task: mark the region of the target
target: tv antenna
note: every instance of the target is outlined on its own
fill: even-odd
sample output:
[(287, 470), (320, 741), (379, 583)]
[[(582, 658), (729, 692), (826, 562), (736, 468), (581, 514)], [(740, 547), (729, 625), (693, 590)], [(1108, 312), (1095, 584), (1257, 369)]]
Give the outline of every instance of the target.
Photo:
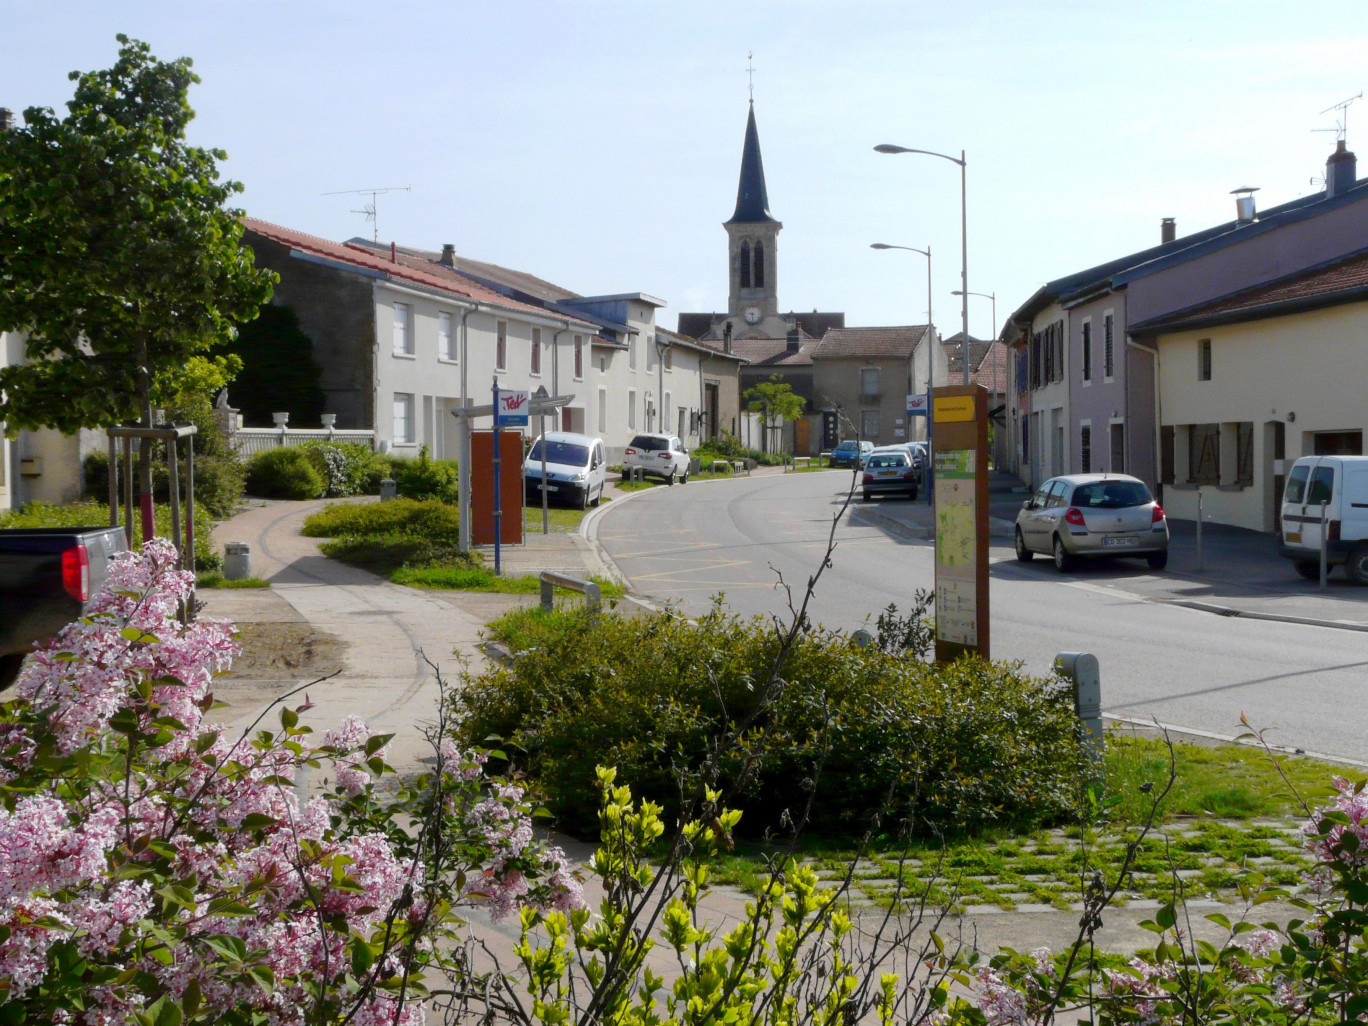
[(344, 190), (326, 193), (322, 195), (357, 195), (370, 197), (370, 202), (363, 205), (362, 209), (350, 212), (364, 214), (368, 223), (373, 223), (373, 241), (378, 243), (378, 208), (377, 199), (379, 195), (395, 192), (411, 193), (411, 186), (401, 187), (371, 188), (351, 190)]
[(1342, 141), (1346, 138), (1347, 118), (1347, 110), (1352, 103), (1364, 96), (1362, 90), (1359, 93), (1331, 106), (1320, 112), (1320, 116), (1335, 111), (1343, 112), (1336, 117), (1336, 125), (1334, 129), (1326, 128), (1312, 130), (1325, 132), (1332, 131), (1337, 132), (1337, 141)]

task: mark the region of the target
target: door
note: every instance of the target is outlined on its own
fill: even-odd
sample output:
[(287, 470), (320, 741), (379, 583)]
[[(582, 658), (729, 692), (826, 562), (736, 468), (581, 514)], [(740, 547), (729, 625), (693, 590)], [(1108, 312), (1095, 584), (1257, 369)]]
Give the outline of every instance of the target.
[(1059, 512), (1058, 507), (1066, 484), (1059, 480), (1050, 480), (1041, 485), (1033, 497), (1034, 507), (1022, 523), (1023, 536), (1029, 548), (1035, 551), (1048, 552), (1052, 546), (1051, 535), (1055, 517)]
[(1326, 507), (1327, 514), (1335, 494), (1338, 461), (1323, 460), (1313, 463), (1295, 467), (1289, 485), (1289, 500), (1293, 494), (1293, 485), (1304, 466), (1308, 469), (1304, 492), (1299, 503), (1290, 504), (1285, 514), (1285, 536), (1288, 544), (1297, 544), (1314, 552), (1319, 551), (1321, 540), (1322, 506)]
[(794, 422), (794, 455), (805, 455), (811, 453), (810, 432), (810, 421), (805, 415)]
[(1109, 473), (1125, 473), (1125, 457), (1124, 424), (1110, 424), (1110, 458)]

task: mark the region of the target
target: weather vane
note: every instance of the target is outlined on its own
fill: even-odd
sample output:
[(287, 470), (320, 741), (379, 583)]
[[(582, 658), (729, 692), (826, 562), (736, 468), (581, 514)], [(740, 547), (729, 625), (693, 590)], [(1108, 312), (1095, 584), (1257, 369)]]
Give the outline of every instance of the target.
[(370, 202), (361, 209), (351, 212), (364, 214), (368, 223), (373, 223), (373, 241), (378, 243), (378, 214), (377, 199), (378, 195), (401, 191), (406, 192), (411, 192), (411, 186), (404, 187), (394, 187), (347, 190), (326, 193), (322, 195), (342, 195), (340, 194), (370, 196)]
[(748, 84), (750, 100), (753, 104), (754, 93), (753, 74), (754, 70), (753, 63), (753, 52), (748, 51)]

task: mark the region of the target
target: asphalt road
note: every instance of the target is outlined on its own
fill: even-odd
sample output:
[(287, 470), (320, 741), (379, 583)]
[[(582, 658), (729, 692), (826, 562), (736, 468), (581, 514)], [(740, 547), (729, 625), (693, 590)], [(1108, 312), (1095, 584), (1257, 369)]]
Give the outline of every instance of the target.
[[(1368, 704), (1368, 634), (1323, 627), (1221, 617), (1153, 600), (1154, 575), (1141, 562), (1112, 564), (1106, 571), (1062, 578), (1043, 560), (1021, 566), (1005, 544), (991, 552), (991, 654), (995, 659), (1020, 660), (1031, 673), (1047, 674), (1056, 652), (1088, 650), (1100, 659), (1105, 713), (1226, 735), (1241, 733), (1241, 713), (1279, 744), (1356, 762), (1368, 761)], [(821, 561), (834, 516), (844, 503), (848, 475), (812, 473), (654, 489), (608, 509), (598, 524), (598, 541), (639, 594), (690, 615), (703, 611), (720, 592), (728, 608), (743, 615), (785, 616), (790, 599), (778, 581), (788, 584), (795, 606)], [(868, 515), (857, 497), (836, 529), (837, 548), (809, 606), (813, 621), (847, 631), (869, 624), (890, 602), (905, 610), (915, 590), (933, 588), (931, 542), (907, 537)]]

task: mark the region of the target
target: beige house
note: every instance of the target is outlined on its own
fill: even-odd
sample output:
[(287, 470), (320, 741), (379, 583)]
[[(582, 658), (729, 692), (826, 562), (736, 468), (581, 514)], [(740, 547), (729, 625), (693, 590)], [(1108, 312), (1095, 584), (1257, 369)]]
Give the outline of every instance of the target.
[(829, 329), (812, 353), (814, 402), (819, 411), (835, 412), (839, 438), (858, 438), (878, 445), (925, 439), (925, 418), (907, 418), (907, 395), (926, 392), (928, 380), (935, 386), (946, 384), (947, 357), (933, 327), (926, 325), (838, 328)]
[(1132, 327), (1131, 332), (1159, 350), (1159, 370), (1156, 409), (1164, 507), (1171, 517), (1194, 520), (1200, 493), (1204, 520), (1260, 531), (1275, 531), (1285, 471), (1300, 455), (1362, 454), (1368, 415), (1363, 383), (1368, 380), (1368, 256), (1366, 252)]

